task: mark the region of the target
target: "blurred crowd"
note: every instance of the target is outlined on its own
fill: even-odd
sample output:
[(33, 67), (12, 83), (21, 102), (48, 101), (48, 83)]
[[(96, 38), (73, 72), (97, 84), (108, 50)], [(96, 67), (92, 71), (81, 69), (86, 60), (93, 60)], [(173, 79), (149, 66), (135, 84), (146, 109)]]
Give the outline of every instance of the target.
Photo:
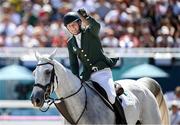
[(76, 11), (80, 8), (85, 8), (90, 15), (100, 22), (101, 26), (100, 36), (102, 43), (103, 47), (120, 47), (124, 48), (141, 47), (180, 47), (180, 0), (0, 0), (0, 47), (66, 47), (67, 40), (70, 35), (66, 29), (63, 24), (63, 17), (67, 12), (72, 11)]
[(180, 86), (177, 86), (174, 91), (165, 93), (165, 95), (164, 95), (166, 99), (168, 106), (170, 110), (170, 125), (180, 125)]

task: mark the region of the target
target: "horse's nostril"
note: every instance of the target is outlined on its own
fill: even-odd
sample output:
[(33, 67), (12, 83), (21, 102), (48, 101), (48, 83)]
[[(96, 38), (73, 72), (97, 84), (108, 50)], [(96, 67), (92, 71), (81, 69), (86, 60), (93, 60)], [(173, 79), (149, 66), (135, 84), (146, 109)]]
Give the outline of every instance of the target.
[(35, 101), (37, 105), (41, 103), (41, 100), (38, 98), (37, 97)]
[(42, 106), (42, 102), (41, 98), (35, 97), (31, 97), (31, 101), (34, 106), (37, 107), (41, 107)]

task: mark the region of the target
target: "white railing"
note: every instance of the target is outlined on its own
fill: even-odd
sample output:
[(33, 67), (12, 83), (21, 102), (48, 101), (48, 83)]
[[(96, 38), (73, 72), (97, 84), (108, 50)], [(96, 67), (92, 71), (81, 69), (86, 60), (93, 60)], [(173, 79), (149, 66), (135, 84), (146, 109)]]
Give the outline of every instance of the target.
[(33, 106), (30, 100), (21, 100), (23, 101), (17, 100), (0, 100), (0, 108), (17, 108), (21, 107), (22, 108), (33, 108)]
[[(34, 107), (33, 106), (30, 100), (0, 100), (0, 109), (5, 108), (36, 108)], [(53, 104), (51, 107), (55, 107)]]
[[(153, 57), (157, 55), (155, 54), (161, 54), (161, 56), (165, 56), (167, 55), (173, 57), (180, 57), (180, 48), (104, 48), (104, 50), (107, 54), (107, 55), (111, 56), (124, 57)], [(0, 57), (21, 57), (34, 58), (34, 54), (36, 50), (37, 51), (43, 54), (48, 54), (52, 52), (56, 48), (29, 48), (11, 47), (12, 48), (2, 47), (4, 48), (0, 48)], [(57, 52), (56, 57), (68, 57), (68, 53), (67, 48), (57, 48)]]
[[(53, 114), (51, 115), (41, 115), (37, 113), (38, 114), (34, 115), (34, 110), (32, 114), (29, 114), (29, 112), (26, 114), (24, 110), (23, 115), (16, 115), (10, 114), (14, 111), (12, 110), (15, 109), (14, 112), (21, 112), (21, 110), (28, 109), (34, 109), (34, 107), (33, 106), (30, 101), (31, 100), (0, 100), (0, 110), (2, 110), (0, 116), (0, 125), (39, 125), (37, 124), (46, 125), (60, 125), (64, 123), (64, 117), (63, 119), (62, 115)], [(50, 106), (55, 108), (55, 106), (54, 105)], [(35, 109), (35, 110), (39, 110), (37, 109)]]

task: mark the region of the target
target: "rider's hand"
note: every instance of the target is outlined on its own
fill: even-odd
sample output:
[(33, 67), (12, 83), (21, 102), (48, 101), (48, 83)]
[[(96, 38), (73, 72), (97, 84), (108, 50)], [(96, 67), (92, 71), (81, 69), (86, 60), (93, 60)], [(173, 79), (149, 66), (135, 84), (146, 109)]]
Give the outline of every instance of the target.
[(85, 18), (89, 17), (88, 16), (88, 15), (85, 9), (78, 9), (77, 13), (81, 16)]

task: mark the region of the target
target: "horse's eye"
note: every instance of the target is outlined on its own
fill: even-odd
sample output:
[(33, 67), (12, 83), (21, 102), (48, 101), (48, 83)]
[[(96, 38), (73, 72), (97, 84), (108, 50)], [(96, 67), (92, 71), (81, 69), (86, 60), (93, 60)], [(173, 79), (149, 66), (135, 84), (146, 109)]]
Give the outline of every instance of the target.
[(48, 75), (50, 74), (50, 70), (45, 70), (45, 74)]

